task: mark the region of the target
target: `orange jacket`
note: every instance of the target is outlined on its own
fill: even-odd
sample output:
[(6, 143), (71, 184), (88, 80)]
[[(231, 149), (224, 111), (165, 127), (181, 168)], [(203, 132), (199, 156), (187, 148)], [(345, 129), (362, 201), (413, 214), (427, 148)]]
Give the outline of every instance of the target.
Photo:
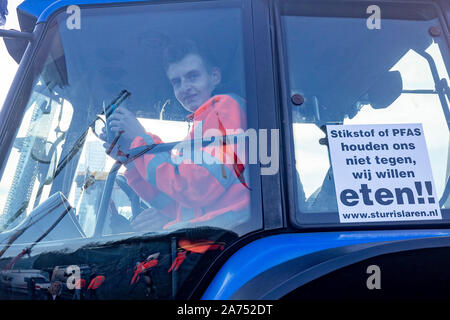
[(135, 272), (131, 281), (131, 284), (133, 284), (138, 281), (140, 277), (139, 277), (141, 273), (150, 269), (158, 265), (158, 260), (155, 259), (153, 260), (141, 262), (136, 266), (135, 271)]
[[(169, 152), (164, 152), (152, 154), (148, 153), (134, 160), (134, 167), (125, 172), (125, 176), (129, 185), (146, 201), (174, 220), (168, 223), (164, 228), (179, 222), (189, 221), (193, 223), (209, 220), (224, 213), (232, 211), (240, 211), (249, 207), (249, 191), (245, 183), (239, 176), (243, 173), (244, 165), (236, 156), (236, 148), (230, 153), (233, 148), (201, 147), (200, 152), (203, 158), (203, 163), (198, 164), (191, 162), (196, 158), (193, 154), (190, 160), (183, 160), (179, 165), (172, 161), (175, 156)], [(218, 95), (209, 99), (190, 116), (195, 124), (184, 141), (200, 137), (206, 137), (205, 132), (210, 129), (216, 129), (224, 136), (227, 129), (239, 129), (246, 130), (246, 117), (239, 103), (229, 95)], [(161, 143), (161, 138), (148, 133), (148, 136), (135, 138), (131, 145), (131, 149), (155, 143)], [(202, 132), (196, 132), (201, 124)], [(212, 164), (212, 160), (220, 160)]]
[(106, 279), (105, 276), (96, 276), (96, 277), (92, 279), (88, 287), (88, 289), (96, 290), (97, 289), (101, 286)]

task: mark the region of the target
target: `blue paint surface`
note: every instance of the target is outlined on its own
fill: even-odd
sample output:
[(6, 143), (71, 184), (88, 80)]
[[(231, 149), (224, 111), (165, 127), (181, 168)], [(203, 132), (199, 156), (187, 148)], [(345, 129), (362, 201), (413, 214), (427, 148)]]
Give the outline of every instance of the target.
[(21, 4), (17, 7), (21, 10), (36, 17), (38, 23), (47, 21), (50, 16), (58, 9), (72, 5), (100, 4), (113, 3), (141, 2), (144, 0), (132, 0), (134, 1), (126, 0), (61, 0), (57, 1), (53, 0), (26, 0)]

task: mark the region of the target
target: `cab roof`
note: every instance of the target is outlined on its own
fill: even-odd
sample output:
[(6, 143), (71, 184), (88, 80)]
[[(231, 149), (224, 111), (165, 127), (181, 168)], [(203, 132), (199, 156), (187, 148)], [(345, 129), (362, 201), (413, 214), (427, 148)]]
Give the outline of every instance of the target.
[(32, 32), (36, 23), (47, 21), (51, 14), (60, 9), (67, 6), (74, 5), (104, 4), (113, 3), (133, 3), (144, 2), (145, 0), (71, 0), (24, 0), (17, 8), (19, 23), (22, 31), (27, 32)]
[[(47, 21), (51, 14), (57, 10), (66, 6), (73, 5), (105, 4), (111, 3), (131, 3), (148, 2), (148, 0), (24, 0), (17, 8), (19, 21), (22, 31), (32, 32), (36, 23)], [(434, 2), (432, 1), (440, 2), (442, 1), (441, 5), (446, 3), (447, 0), (421, 0), (425, 2)], [(411, 2), (415, 0), (396, 0), (402, 2)], [(358, 1), (364, 1), (369, 3), (372, 0), (355, 0)], [(334, 0), (338, 2), (343, 0)]]

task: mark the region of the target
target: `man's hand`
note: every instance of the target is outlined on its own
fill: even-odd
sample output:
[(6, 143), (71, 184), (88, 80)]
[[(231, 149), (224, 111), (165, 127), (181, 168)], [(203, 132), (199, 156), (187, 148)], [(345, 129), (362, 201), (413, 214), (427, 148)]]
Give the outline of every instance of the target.
[(134, 114), (124, 107), (122, 106), (117, 108), (113, 114), (107, 119), (110, 130), (117, 134), (123, 130), (120, 140), (123, 140), (120, 142), (127, 144), (128, 147), (135, 138), (139, 136), (143, 137), (147, 133), (143, 127), (137, 119)]
[(105, 152), (112, 158), (121, 162), (123, 162), (127, 160), (127, 155), (129, 151), (128, 147), (123, 147), (123, 143), (121, 143), (121, 139), (119, 138), (117, 142), (115, 143), (113, 147), (107, 142), (106, 143), (107, 138), (105, 130), (103, 127), (102, 132), (99, 136), (99, 137), (103, 142), (104, 140), (103, 147), (105, 148)]
[(111, 131), (120, 137), (115, 139), (115, 143), (108, 143), (107, 140), (106, 128), (103, 128), (101, 133), (97, 136), (106, 143), (102, 144), (108, 155), (114, 159), (124, 163), (127, 168), (130, 168), (134, 166), (133, 161), (127, 163), (126, 161), (133, 156), (130, 151), (131, 143), (138, 137), (142, 137), (150, 145), (154, 144), (153, 138), (147, 134), (145, 129), (131, 112), (124, 107), (118, 107), (115, 111), (107, 120), (107, 125)]
[(135, 231), (158, 231), (163, 229), (161, 228), (171, 220), (171, 219), (154, 208), (149, 208), (140, 213), (137, 217), (132, 220), (130, 224), (131, 228)]

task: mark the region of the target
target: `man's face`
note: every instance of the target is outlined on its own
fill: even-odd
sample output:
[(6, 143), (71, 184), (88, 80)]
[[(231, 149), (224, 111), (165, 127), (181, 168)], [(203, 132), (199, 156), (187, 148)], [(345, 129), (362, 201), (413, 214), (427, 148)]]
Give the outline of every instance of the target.
[(201, 57), (193, 54), (188, 54), (180, 61), (170, 64), (170, 65), (167, 71), (167, 75), (173, 87), (175, 96), (177, 99), (185, 109), (191, 112), (195, 111), (206, 101), (210, 98), (215, 87), (221, 80), (220, 72), (216, 67), (209, 73)]

